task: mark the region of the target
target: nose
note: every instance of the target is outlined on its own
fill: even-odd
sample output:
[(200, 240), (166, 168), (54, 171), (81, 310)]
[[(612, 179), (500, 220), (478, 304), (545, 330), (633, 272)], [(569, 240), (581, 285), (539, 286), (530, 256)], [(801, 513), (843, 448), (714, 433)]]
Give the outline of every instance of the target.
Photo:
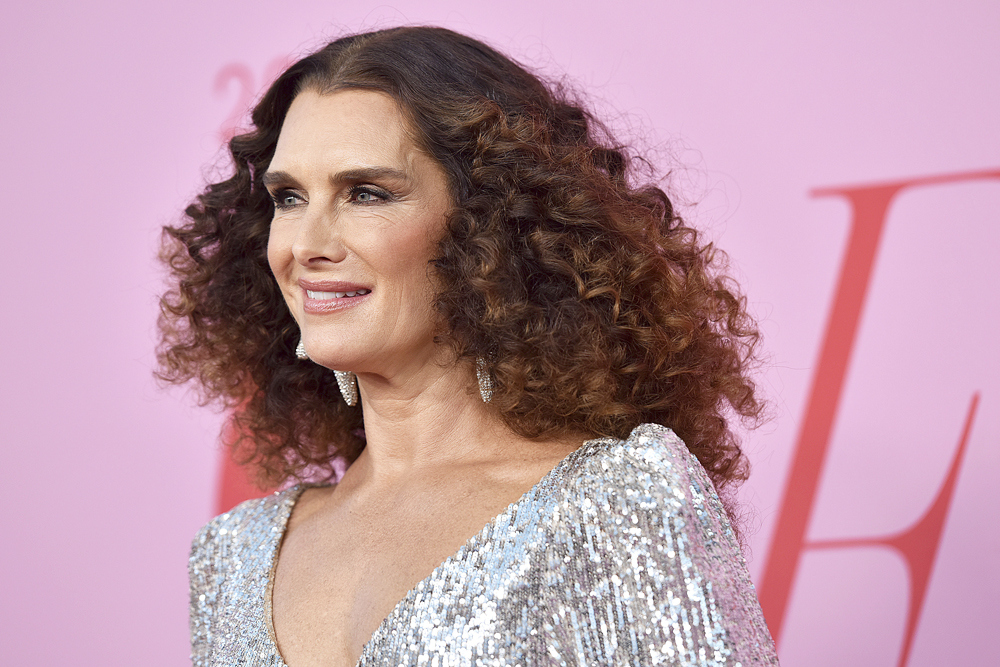
[(304, 266), (315, 266), (327, 263), (339, 263), (347, 257), (347, 250), (342, 241), (340, 227), (337, 223), (336, 213), (309, 206), (300, 220), (295, 238), (292, 245), (292, 254), (296, 261)]

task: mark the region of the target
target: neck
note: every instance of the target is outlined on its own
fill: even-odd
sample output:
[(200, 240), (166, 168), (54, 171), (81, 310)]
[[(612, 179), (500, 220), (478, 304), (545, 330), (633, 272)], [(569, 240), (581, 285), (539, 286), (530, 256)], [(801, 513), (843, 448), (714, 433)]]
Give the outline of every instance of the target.
[(487, 461), (500, 456), (518, 438), (506, 428), (481, 399), (474, 380), (474, 371), (469, 364), (454, 363), (445, 365), (429, 363), (414, 371), (397, 373), (391, 379), (381, 375), (361, 374), (358, 378), (365, 424), (366, 446), (362, 464), (374, 473), (405, 474), (417, 468), (467, 462)]

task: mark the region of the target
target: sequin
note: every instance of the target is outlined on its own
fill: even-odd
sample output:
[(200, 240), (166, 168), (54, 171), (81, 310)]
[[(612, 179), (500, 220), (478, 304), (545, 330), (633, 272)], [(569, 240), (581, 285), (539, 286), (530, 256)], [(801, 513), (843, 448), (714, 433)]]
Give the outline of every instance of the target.
[[(735, 536), (706, 473), (680, 440), (666, 427), (646, 424), (635, 429), (627, 440), (593, 439), (568, 456), (525, 495), (500, 514), (407, 594), (372, 635), (358, 662), (358, 667), (416, 665), (432, 667), (629, 665), (734, 666), (778, 665), (777, 657)], [(270, 584), (277, 551), (289, 516), (304, 487), (298, 486), (260, 500), (249, 501), (211, 521), (195, 538), (190, 559), (192, 660), (195, 666), (285, 667), (270, 628)]]

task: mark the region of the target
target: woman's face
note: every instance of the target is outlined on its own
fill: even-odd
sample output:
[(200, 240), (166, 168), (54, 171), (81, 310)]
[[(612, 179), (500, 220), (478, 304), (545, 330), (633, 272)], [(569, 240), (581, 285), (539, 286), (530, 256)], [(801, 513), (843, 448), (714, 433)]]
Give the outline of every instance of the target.
[(445, 217), (452, 204), (444, 169), (416, 146), (396, 102), (384, 93), (349, 89), (326, 95), (307, 90), (295, 97), (282, 127), (274, 156), (263, 180), (276, 203), (268, 244), (268, 262), (303, 336), (306, 350), (313, 360), (332, 369), (389, 375), (426, 362), (435, 355), (433, 297), (435, 291), (429, 262), (444, 231)]

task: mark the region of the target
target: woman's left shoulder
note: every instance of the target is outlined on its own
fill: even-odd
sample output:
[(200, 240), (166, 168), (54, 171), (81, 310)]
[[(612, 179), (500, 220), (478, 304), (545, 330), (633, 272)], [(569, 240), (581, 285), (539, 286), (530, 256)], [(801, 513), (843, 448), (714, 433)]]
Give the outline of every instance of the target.
[(608, 537), (607, 548), (628, 550), (632, 548), (676, 551), (671, 544), (713, 569), (724, 562), (723, 569), (735, 568), (741, 576), (745, 574), (746, 564), (738, 539), (714, 485), (697, 459), (671, 429), (658, 424), (642, 424), (634, 429), (625, 440), (606, 438), (588, 441), (577, 454), (575, 464), (562, 478), (555, 531), (582, 536), (579, 526), (589, 526), (588, 531)]
[(625, 464), (639, 473), (647, 473), (654, 476), (687, 478), (693, 475), (707, 478), (697, 459), (687, 448), (682, 439), (666, 426), (650, 423), (644, 423), (636, 427), (625, 440), (617, 440), (617, 448), (621, 449)]
[(693, 512), (698, 515), (710, 509), (728, 529), (729, 523), (713, 485), (704, 469), (682, 440), (667, 426), (646, 423), (636, 427), (625, 440), (607, 438), (589, 441), (585, 446), (592, 449), (583, 457), (583, 463), (576, 479), (575, 491), (590, 496), (595, 494), (615, 496), (618, 505), (640, 509), (668, 510), (672, 513), (687, 514)]
[(547, 537), (545, 562), (552, 565), (545, 572), (545, 612), (552, 620), (544, 626), (546, 644), (568, 664), (665, 664), (691, 666), (776, 665), (777, 660), (740, 547), (712, 483), (696, 458), (668, 427), (643, 423), (625, 439), (588, 440), (563, 478), (560, 498)]

